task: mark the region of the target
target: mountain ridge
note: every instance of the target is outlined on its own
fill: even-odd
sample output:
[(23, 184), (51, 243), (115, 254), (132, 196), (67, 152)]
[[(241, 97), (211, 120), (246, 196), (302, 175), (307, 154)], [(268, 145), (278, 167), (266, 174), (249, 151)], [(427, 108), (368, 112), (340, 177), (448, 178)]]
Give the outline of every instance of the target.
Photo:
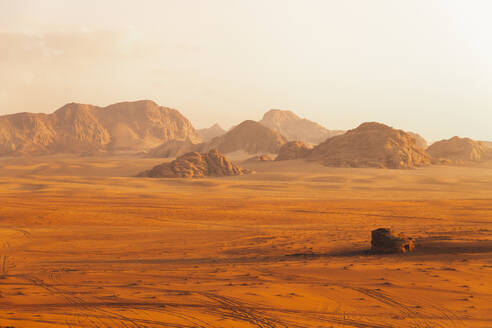
[(78, 153), (102, 151), (146, 151), (166, 141), (175, 139), (182, 140), (188, 139), (199, 143), (201, 139), (189, 121), (177, 110), (161, 106), (150, 100), (140, 100), (140, 101), (116, 103), (105, 107), (75, 103), (68, 103), (49, 114), (25, 112), (0, 116), (0, 156), (17, 155), (40, 155), (60, 153)]

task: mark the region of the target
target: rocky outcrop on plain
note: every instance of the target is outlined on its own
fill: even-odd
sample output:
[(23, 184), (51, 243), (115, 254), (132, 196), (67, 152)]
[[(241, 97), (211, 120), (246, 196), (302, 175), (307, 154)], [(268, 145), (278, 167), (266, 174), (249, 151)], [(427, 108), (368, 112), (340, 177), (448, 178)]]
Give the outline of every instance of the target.
[(219, 137), (225, 134), (227, 132), (220, 125), (216, 124), (215, 124), (211, 126), (212, 127), (197, 130), (198, 135), (202, 138), (203, 142), (207, 142), (211, 140), (216, 137)]
[(314, 148), (307, 157), (307, 159), (320, 162), (327, 166), (344, 167), (368, 167), (401, 169), (408, 169), (427, 165), (431, 164), (431, 156), (424, 150), (417, 146), (415, 138), (401, 130), (397, 130), (384, 124), (373, 122), (364, 123), (355, 129), (349, 131), (342, 135), (332, 137)]
[(444, 164), (463, 164), (469, 162), (480, 162), (492, 160), (492, 149), (488, 147), (485, 143), (467, 138), (462, 138), (454, 136), (453, 138), (436, 142), (427, 148), (427, 152), (439, 163)]
[(380, 253), (404, 253), (413, 251), (415, 247), (413, 239), (406, 236), (402, 233), (397, 235), (393, 233), (391, 229), (387, 228), (379, 228), (371, 232), (371, 241), (372, 251)]
[(312, 150), (312, 148), (302, 142), (298, 141), (292, 141), (285, 144), (280, 148), (279, 153), (274, 161), (280, 161), (300, 159), (306, 158)]
[(282, 145), (286, 143), (286, 139), (278, 133), (252, 120), (247, 120), (236, 126), (221, 137), (217, 137), (206, 143), (201, 146), (201, 151), (207, 151), (210, 149), (217, 149), (223, 153), (229, 153), (237, 151), (243, 151), (250, 154), (267, 153), (277, 153)]
[(252, 172), (239, 166), (230, 161), (217, 150), (213, 149), (206, 153), (191, 152), (183, 155), (171, 162), (158, 165), (148, 171), (143, 172), (139, 174), (140, 177), (163, 178), (193, 178), (216, 177), (242, 175)]
[(319, 124), (306, 119), (301, 118), (292, 112), (285, 110), (272, 109), (264, 114), (263, 118), (259, 123), (281, 134), (289, 141), (300, 141), (311, 144), (318, 144), (330, 137), (344, 133), (344, 131), (336, 130), (329, 130)]
[(251, 163), (266, 162), (270, 162), (274, 160), (270, 155), (264, 154), (262, 155), (257, 155), (252, 157), (245, 160), (244, 163)]
[(153, 148), (169, 140), (189, 140), (199, 143), (201, 139), (189, 121), (176, 110), (160, 106), (150, 100), (131, 102), (125, 102), (103, 107), (73, 103), (67, 104), (51, 114), (19, 113), (0, 117), (0, 156), (13, 155), (38, 155), (60, 153), (76, 153), (126, 151), (145, 151)]

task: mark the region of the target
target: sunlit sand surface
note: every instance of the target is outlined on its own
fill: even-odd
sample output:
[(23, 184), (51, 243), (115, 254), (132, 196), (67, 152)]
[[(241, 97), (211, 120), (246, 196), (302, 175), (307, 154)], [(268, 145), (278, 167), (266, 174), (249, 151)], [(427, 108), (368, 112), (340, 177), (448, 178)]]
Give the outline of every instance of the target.
[[(44, 158), (0, 158), (0, 327), (310, 327), (407, 328), (491, 327), (492, 316), (492, 164), (470, 167), (431, 167), (414, 170), (350, 169), (330, 168), (300, 161), (246, 164), (255, 174), (231, 178), (186, 180), (134, 178), (136, 174), (163, 161), (125, 156), (103, 158), (53, 156)], [(370, 231), (379, 227), (390, 227), (416, 238), (417, 250), (411, 254), (377, 255), (369, 253)]]

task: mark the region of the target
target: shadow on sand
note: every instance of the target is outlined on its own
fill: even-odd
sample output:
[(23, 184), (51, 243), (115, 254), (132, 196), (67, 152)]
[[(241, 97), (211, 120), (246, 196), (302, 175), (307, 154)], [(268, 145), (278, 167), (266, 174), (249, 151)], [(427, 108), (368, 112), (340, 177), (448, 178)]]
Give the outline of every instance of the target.
[(433, 238), (416, 239), (416, 246), (414, 251), (410, 253), (387, 253), (374, 251), (369, 248), (360, 249), (347, 248), (325, 253), (297, 253), (285, 255), (286, 257), (293, 258), (308, 258), (331, 257), (349, 257), (372, 256), (379, 256), (383, 255), (392, 256), (434, 255), (447, 254), (477, 254), (492, 253), (492, 240), (437, 240)]

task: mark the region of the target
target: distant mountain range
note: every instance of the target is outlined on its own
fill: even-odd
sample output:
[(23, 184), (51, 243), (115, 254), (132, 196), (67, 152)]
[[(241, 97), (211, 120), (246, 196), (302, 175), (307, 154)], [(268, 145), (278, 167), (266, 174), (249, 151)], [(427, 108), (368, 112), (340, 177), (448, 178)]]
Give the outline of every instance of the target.
[(193, 142), (200, 142), (201, 138), (188, 120), (176, 110), (159, 106), (151, 101), (145, 100), (133, 102), (125, 102), (103, 107), (73, 103), (67, 104), (51, 114), (18, 113), (10, 115), (0, 116), (0, 155), (38, 155), (58, 153), (76, 153), (114, 151), (144, 151), (155, 147), (169, 140), (189, 140)]
[(0, 156), (41, 155), (61, 153), (90, 154), (121, 152), (145, 153), (151, 157), (175, 157), (191, 152), (207, 153), (214, 148), (225, 154), (239, 151), (256, 155), (257, 160), (264, 159), (266, 154), (279, 154), (275, 160), (303, 159), (318, 161), (329, 166), (409, 168), (432, 164), (455, 164), (492, 160), (492, 142), (481, 142), (457, 137), (437, 142), (428, 147), (424, 138), (415, 133), (398, 130), (380, 123), (370, 122), (348, 131), (329, 130), (314, 122), (299, 117), (290, 111), (274, 109), (266, 112), (260, 122), (247, 120), (226, 131), (217, 124), (205, 129), (195, 130), (189, 120), (176, 110), (160, 106), (149, 100), (130, 102), (123, 102), (104, 107), (73, 103), (67, 104), (51, 114), (20, 113), (0, 116)]

